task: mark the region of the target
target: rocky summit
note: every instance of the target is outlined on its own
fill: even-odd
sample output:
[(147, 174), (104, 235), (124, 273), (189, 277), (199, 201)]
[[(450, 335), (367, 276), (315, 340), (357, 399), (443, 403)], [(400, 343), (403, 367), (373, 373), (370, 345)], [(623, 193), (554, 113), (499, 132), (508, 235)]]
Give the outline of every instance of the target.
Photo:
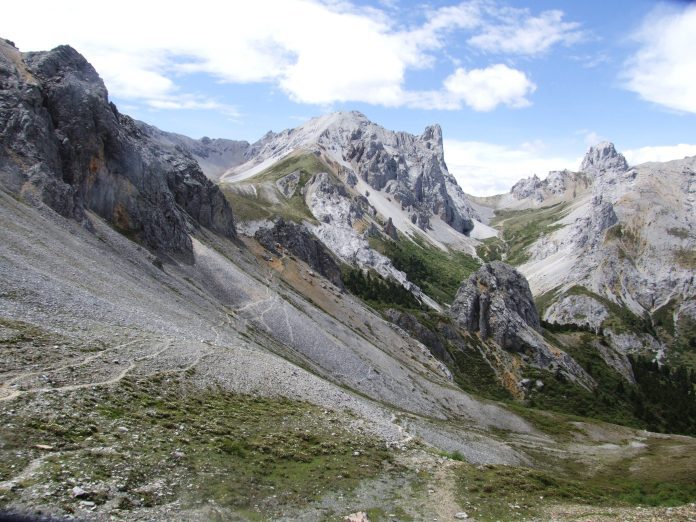
[(327, 114), (252, 142), (222, 138), (188, 138), (127, 117), (112, 103), (97, 71), (71, 46), (23, 54), (10, 41), (0, 40), (0, 516), (50, 517), (57, 520), (610, 520), (692, 520), (695, 515), (696, 428), (695, 188), (696, 158), (630, 166), (609, 142), (590, 148), (579, 171), (561, 170), (519, 181), (508, 194), (479, 198), (464, 193), (446, 167), (441, 126), (432, 123), (420, 135), (388, 130), (356, 111)]
[(3, 184), (15, 193), (40, 200), (62, 215), (75, 218), (89, 226), (89, 211), (107, 220), (126, 233), (138, 238), (155, 249), (190, 258), (192, 253), (190, 234), (193, 227), (201, 225), (231, 238), (236, 236), (232, 211), (219, 189), (204, 176), (198, 164), (190, 155), (174, 150), (164, 150), (144, 134), (134, 120), (119, 113), (115, 106), (108, 101), (106, 88), (93, 67), (70, 46), (61, 46), (51, 51), (22, 54), (4, 39), (0, 44), (0, 122), (0, 162)]

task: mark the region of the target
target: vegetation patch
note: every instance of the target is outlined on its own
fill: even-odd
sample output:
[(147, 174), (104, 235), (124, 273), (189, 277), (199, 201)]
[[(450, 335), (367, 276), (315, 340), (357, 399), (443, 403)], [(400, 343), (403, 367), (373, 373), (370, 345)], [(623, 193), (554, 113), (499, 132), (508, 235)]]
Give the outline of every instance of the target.
[(505, 244), (499, 237), (491, 237), (482, 240), (480, 245), (476, 249), (477, 255), (485, 262), (489, 262), (499, 260), (503, 260), (506, 250)]
[(607, 365), (598, 352), (595, 343), (607, 343), (603, 336), (585, 332), (578, 332), (568, 329), (560, 340), (547, 332), (547, 336), (552, 343), (561, 347), (579, 363), (597, 382), (596, 388), (591, 391), (573, 383), (561, 374), (530, 368), (526, 369), (525, 376), (532, 379), (540, 379), (544, 384), (541, 389), (531, 389), (525, 404), (533, 408), (577, 416), (594, 418), (608, 422), (660, 432), (696, 435), (696, 372), (683, 365), (672, 367), (668, 365), (660, 366), (649, 358), (643, 357), (630, 358), (636, 381), (635, 385), (630, 384), (615, 370)]
[(675, 260), (681, 267), (689, 269), (696, 269), (696, 249), (689, 249), (681, 248), (676, 251), (674, 255)]
[(577, 285), (570, 288), (565, 295), (582, 295), (590, 297), (604, 305), (609, 313), (609, 317), (602, 323), (602, 328), (610, 328), (617, 333), (627, 332), (626, 331), (640, 334), (645, 333), (656, 334), (651, 321), (649, 317), (640, 317), (633, 313), (626, 307), (620, 305), (581, 286)]
[(544, 235), (549, 234), (563, 227), (563, 225), (556, 223), (567, 214), (567, 204), (563, 202), (553, 205), (537, 209), (513, 210), (495, 210), (495, 216), (491, 221), (491, 225), (501, 230), (501, 234), (505, 247), (505, 256), (500, 249), (500, 254), (506, 262), (512, 265), (520, 265), (526, 262), (529, 258), (527, 250), (535, 241)]
[(458, 466), (456, 492), (462, 505), (468, 504), (476, 507), (475, 518), (481, 521), (508, 520), (520, 520), (541, 515), (544, 507), (556, 504), (578, 503), (599, 506), (677, 506), (696, 500), (696, 469), (692, 466), (696, 454), (693, 445), (682, 446), (673, 442), (651, 439), (644, 453), (595, 471), (589, 470), (577, 465), (567, 466), (555, 462), (545, 470), (497, 465), (479, 466), (464, 464)]
[(417, 237), (409, 239), (400, 234), (398, 241), (375, 238), (370, 238), (370, 246), (391, 259), (396, 268), (406, 273), (410, 281), (417, 285), (428, 295), (440, 303), (447, 304), (452, 302), (462, 282), (472, 273), (480, 267), (480, 263), (473, 256), (457, 251), (444, 251), (427, 243), (424, 239)]
[(406, 309), (421, 309), (423, 306), (410, 291), (406, 290), (400, 283), (384, 278), (373, 271), (365, 271), (359, 268), (343, 267), (342, 279), (345, 286), (351, 293), (362, 299), (377, 309), (381, 309), (393, 306), (402, 307)]
[(690, 234), (688, 229), (679, 227), (674, 227), (667, 230), (668, 234), (681, 239), (685, 239), (689, 237)]
[[(201, 390), (177, 378), (154, 377), (144, 380), (124, 380), (115, 388), (102, 388), (63, 395), (45, 395), (46, 409), (32, 414), (32, 397), (22, 397), (13, 403), (14, 413), (3, 412), (3, 419), (11, 419), (0, 428), (1, 454), (0, 481), (11, 479), (32, 460), (40, 456), (45, 459), (29, 481), (19, 483), (14, 490), (17, 495), (36, 484), (47, 485), (41, 490), (46, 502), (71, 513), (84, 499), (100, 504), (113, 499), (121, 510), (165, 504), (178, 499), (183, 507), (192, 507), (210, 502), (237, 511), (253, 511), (263, 518), (276, 514), (287, 507), (303, 505), (329, 492), (349, 490), (364, 478), (376, 475), (391, 458), (383, 442), (351, 433), (344, 426), (341, 413), (322, 410), (306, 403), (281, 399), (267, 399), (230, 393), (216, 388)], [(78, 499), (71, 492), (73, 487), (83, 488), (87, 492)]]
[[(289, 221), (298, 222), (305, 220), (312, 222), (316, 221), (306, 204), (302, 193), (302, 189), (313, 175), (323, 172), (331, 174), (332, 170), (315, 154), (305, 153), (301, 154), (292, 154), (251, 178), (235, 184), (221, 184), (220, 188), (233, 207), (235, 214), (242, 221), (270, 219), (280, 216)], [(293, 195), (287, 199), (276, 187), (274, 182), (294, 172), (299, 172), (299, 179), (297, 187)]]

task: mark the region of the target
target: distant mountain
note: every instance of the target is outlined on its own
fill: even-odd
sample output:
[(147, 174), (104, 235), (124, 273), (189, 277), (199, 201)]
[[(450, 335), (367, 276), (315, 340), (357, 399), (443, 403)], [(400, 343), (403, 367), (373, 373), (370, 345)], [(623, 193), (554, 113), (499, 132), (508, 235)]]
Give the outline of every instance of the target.
[(668, 346), (687, 343), (693, 338), (696, 321), (696, 287), (694, 279), (696, 264), (696, 157), (662, 163), (650, 163), (629, 167), (624, 157), (616, 151), (613, 144), (605, 142), (590, 148), (583, 161), (581, 172), (552, 172), (543, 182), (535, 177), (518, 182), (509, 194), (477, 201), (495, 209), (496, 217), (491, 221), (502, 229), (501, 256), (518, 265), (521, 272), (526, 275), (537, 299), (543, 303), (542, 317), (546, 322), (584, 326), (603, 331), (615, 349), (624, 354), (648, 351), (663, 357)]
[(200, 139), (193, 139), (183, 135), (163, 131), (153, 126), (140, 122), (136, 122), (140, 129), (163, 148), (183, 151), (191, 155), (198, 163), (202, 171), (209, 179), (216, 181), (231, 167), (247, 161), (251, 145), (246, 141), (242, 141), (204, 137)]

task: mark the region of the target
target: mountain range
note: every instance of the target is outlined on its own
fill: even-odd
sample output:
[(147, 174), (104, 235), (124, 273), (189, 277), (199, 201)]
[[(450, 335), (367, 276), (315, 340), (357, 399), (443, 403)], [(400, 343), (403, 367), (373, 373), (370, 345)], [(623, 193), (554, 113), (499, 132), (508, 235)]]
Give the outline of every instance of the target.
[(106, 520), (399, 519), (563, 519), (637, 516), (635, 504), (651, 505), (647, 517), (693, 516), (696, 447), (696, 296), (696, 158), (630, 166), (609, 142), (590, 147), (578, 172), (560, 171), (519, 181), (508, 194), (483, 198), (465, 194), (447, 168), (441, 128), (432, 124), (420, 136), (384, 129), (357, 111), (328, 114), (252, 143), (222, 139), (194, 139), (160, 130), (120, 113), (95, 69), (69, 45), (45, 52), (21, 53), (10, 41), (0, 40), (0, 376), (0, 454), (0, 508), (16, 512)]

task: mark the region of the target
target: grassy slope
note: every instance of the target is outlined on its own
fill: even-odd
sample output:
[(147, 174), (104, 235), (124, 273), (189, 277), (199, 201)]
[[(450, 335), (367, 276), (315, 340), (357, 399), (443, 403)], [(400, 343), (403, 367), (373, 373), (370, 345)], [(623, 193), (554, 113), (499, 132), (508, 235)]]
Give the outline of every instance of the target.
[[(248, 179), (233, 186), (222, 184), (221, 189), (233, 207), (236, 216), (243, 221), (262, 219), (269, 219), (279, 216), (291, 221), (298, 222), (304, 220), (315, 221), (308, 208), (301, 193), (301, 189), (313, 175), (322, 172), (333, 172), (330, 168), (315, 155), (310, 153), (301, 153), (288, 156), (265, 170)], [(275, 181), (296, 171), (300, 171), (300, 180), (294, 195), (286, 199), (275, 186)], [(271, 190), (280, 202), (272, 202), (263, 196), (265, 190)], [(254, 193), (247, 192), (242, 189), (252, 185), (258, 188)]]
[(696, 457), (696, 446), (692, 443), (683, 443), (673, 440), (650, 439), (645, 452), (595, 469), (572, 460), (542, 457), (548, 463), (536, 469), (501, 466), (474, 466), (466, 464), (458, 466), (456, 474), (456, 491), (461, 503), (476, 506), (475, 518), (480, 521), (521, 520), (537, 517), (544, 519), (545, 508), (559, 504), (583, 504), (597, 506), (675, 506), (691, 502), (696, 498), (696, 469), (691, 465)]
[(463, 280), (480, 267), (480, 263), (473, 257), (464, 253), (456, 251), (446, 252), (429, 244), (424, 239), (416, 237), (412, 241), (399, 234), (399, 241), (370, 237), (370, 246), (391, 259), (396, 268), (405, 272), (411, 281), (419, 286), (430, 297), (443, 304), (451, 304)]
[[(290, 506), (301, 506), (331, 491), (350, 490), (362, 479), (377, 474), (391, 457), (382, 443), (347, 430), (339, 412), (326, 412), (306, 403), (279, 398), (269, 399), (234, 394), (214, 388), (203, 390), (187, 383), (187, 378), (157, 376), (144, 379), (125, 379), (116, 387), (49, 395), (43, 400), (64, 402), (54, 407), (55, 415), (31, 416), (31, 405), (13, 404), (22, 414), (13, 415), (12, 422), (0, 427), (1, 453), (0, 481), (7, 479), (43, 452), (46, 459), (39, 472), (0, 499), (0, 507), (34, 483), (49, 484), (45, 501), (70, 511), (81, 501), (68, 494), (62, 485), (67, 476), (79, 478), (79, 484), (89, 484), (88, 499), (100, 505), (114, 495), (107, 493), (117, 483), (125, 493), (119, 502), (120, 507), (155, 506), (179, 499), (183, 507), (194, 507), (211, 501), (236, 511), (258, 511), (268, 516)], [(155, 481), (161, 481), (160, 495), (147, 487)], [(51, 446), (53, 453), (34, 448), (36, 444)], [(66, 403), (70, 404), (71, 415), (62, 415)]]
[(567, 213), (567, 204), (559, 203), (554, 205), (537, 209), (513, 210), (496, 210), (494, 218), (490, 221), (492, 226), (502, 231), (502, 243), (492, 240), (484, 242), (484, 246), (479, 249), (479, 255), (486, 260), (499, 259), (504, 253), (506, 262), (513, 265), (520, 265), (528, 260), (527, 248), (543, 235), (563, 227), (555, 223)]

